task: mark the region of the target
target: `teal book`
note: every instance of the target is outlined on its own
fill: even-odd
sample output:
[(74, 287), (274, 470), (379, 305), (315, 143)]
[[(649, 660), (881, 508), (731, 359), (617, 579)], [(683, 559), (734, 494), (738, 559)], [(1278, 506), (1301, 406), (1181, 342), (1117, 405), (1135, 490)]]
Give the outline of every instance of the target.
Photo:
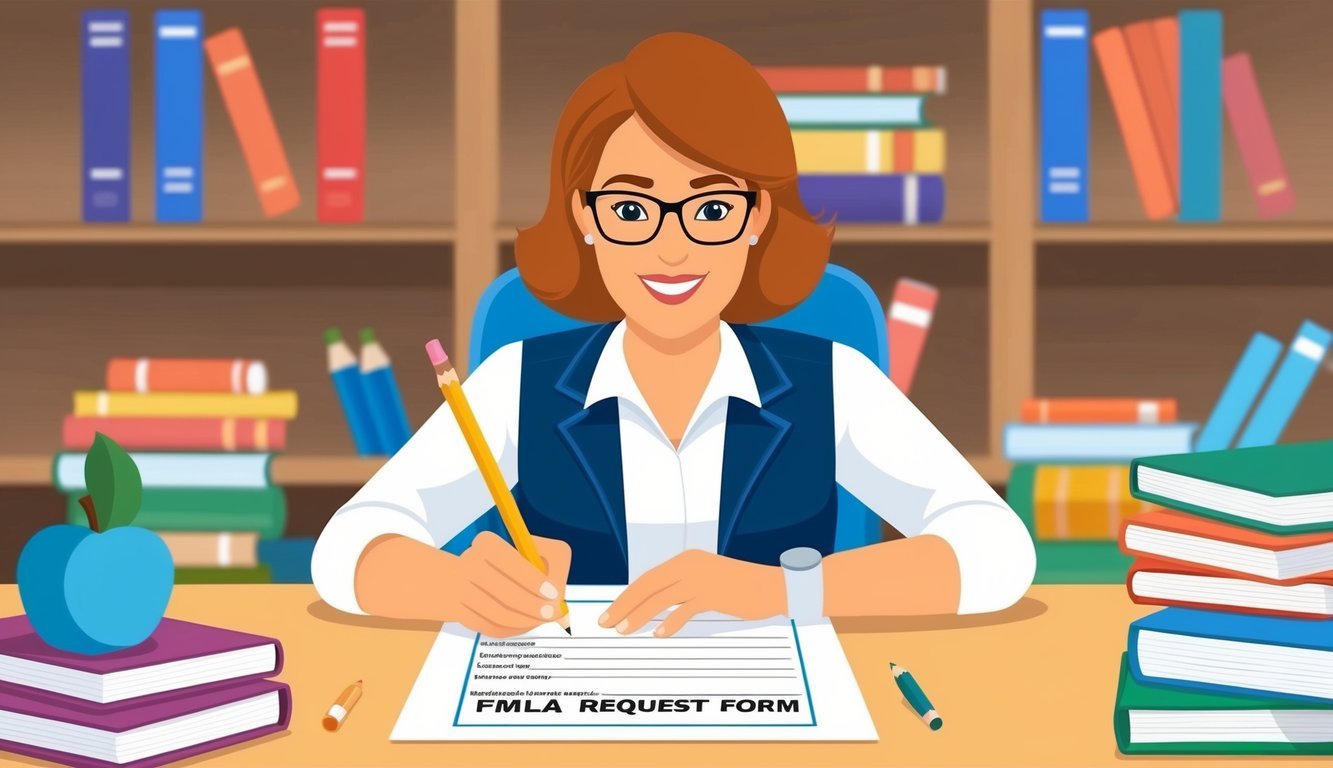
[[(196, 532), (201, 531), (255, 532), (263, 539), (277, 538), (284, 532), (287, 516), (286, 496), (281, 488), (255, 489), (192, 489), (144, 488), (140, 510), (134, 525), (158, 531)], [(87, 519), (75, 496), (70, 496), (67, 505), (67, 520), (70, 524), (87, 526)]]
[(1130, 671), (1127, 654), (1122, 654), (1118, 689), (1114, 713), (1114, 730), (1118, 750), (1124, 754), (1276, 755), (1289, 754), (1333, 754), (1333, 705), (1310, 704), (1287, 699), (1235, 695), (1149, 686), (1136, 681)]
[(1117, 541), (1064, 540), (1060, 541), (1037, 540), (1034, 511), (1036, 464), (1019, 464), (1014, 466), (1006, 490), (1007, 502), (1023, 522), (1034, 539), (1037, 563), (1034, 584), (1124, 584), (1134, 557), (1121, 552)]
[(1172, 508), (1272, 533), (1285, 534), (1333, 531), (1333, 441), (1318, 441), (1136, 459), (1131, 464), (1131, 492), (1135, 497)]

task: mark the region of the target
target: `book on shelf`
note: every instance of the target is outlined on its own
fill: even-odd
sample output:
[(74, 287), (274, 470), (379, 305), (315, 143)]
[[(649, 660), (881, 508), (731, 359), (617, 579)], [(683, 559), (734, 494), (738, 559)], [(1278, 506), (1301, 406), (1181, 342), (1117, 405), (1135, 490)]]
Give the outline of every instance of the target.
[(294, 419), (297, 414), (297, 393), (292, 390), (271, 390), (261, 395), (237, 395), (226, 393), (188, 392), (171, 392), (140, 394), (134, 392), (78, 391), (74, 393), (73, 415), (81, 417), (226, 417), (260, 419)]
[(366, 133), (365, 56), (365, 14), (362, 8), (320, 8), (316, 13), (317, 67), (316, 83), (317, 161), (317, 217), (320, 222), (358, 222), (364, 219), (365, 138)]
[[(135, 519), (135, 525), (156, 531), (189, 532), (252, 532), (262, 540), (270, 540), (282, 536), (287, 520), (286, 495), (282, 488), (181, 488), (145, 487), (140, 510)], [(87, 527), (86, 515), (78, 503), (78, 498), (83, 492), (82, 488), (67, 490), (66, 523)]]
[(1128, 398), (1112, 397), (1098, 398), (1076, 397), (1028, 397), (1022, 401), (1020, 418), (1024, 423), (1037, 424), (1087, 424), (1091, 423), (1148, 424), (1168, 423), (1177, 421), (1178, 403), (1174, 398)]
[(839, 223), (897, 223), (906, 224), (935, 223), (942, 219), (945, 199), (943, 177), (935, 175), (897, 174), (801, 174), (798, 178), (799, 194), (807, 210), (818, 217), (836, 217)]
[(268, 392), (268, 372), (264, 361), (241, 358), (122, 358), (109, 359), (106, 371), (106, 390), (114, 392), (158, 393), (187, 392), (260, 395)]
[(299, 192), (255, 66), (241, 30), (233, 27), (208, 37), (204, 44), (225, 105), (243, 152), (262, 211), (267, 218), (277, 217), (296, 208), (300, 200)]
[(1159, 508), (1153, 504), (1134, 499), (1130, 493), (1128, 465), (1089, 465), (1019, 464), (1011, 470), (1010, 483), (1029, 490), (1026, 498), (1010, 500), (1024, 506), (1024, 516), (1032, 520), (1035, 538), (1044, 541), (1088, 540), (1117, 541), (1124, 520)]
[(1212, 452), (1144, 458), (1132, 462), (1132, 489), (1135, 497), (1195, 514), (1275, 534), (1304, 533), (1333, 533), (1333, 482), (1327, 469), (1333, 465), (1333, 441), (1317, 441)]
[(1141, 202), (1148, 219), (1158, 220), (1170, 217), (1176, 212), (1175, 196), (1163, 153), (1150, 117), (1144, 93), (1137, 77), (1124, 31), (1117, 26), (1094, 34), (1093, 43), (1131, 164)]
[[(222, 489), (249, 488), (260, 489), (273, 487), (270, 472), (273, 453), (235, 453), (131, 452), (130, 456), (138, 467), (144, 488), (209, 488)], [(56, 489), (64, 493), (82, 493), (85, 486), (84, 475), (85, 453), (57, 453), (53, 462), (53, 478)]]
[(1138, 556), (1195, 564), (1216, 570), (1282, 581), (1305, 578), (1333, 570), (1333, 532), (1274, 534), (1172, 509), (1164, 509), (1145, 513), (1126, 521), (1122, 541), (1125, 551)]
[(1169, 69), (1178, 71), (1178, 61), (1166, 62), (1160, 45), (1156, 19), (1130, 23), (1124, 27), (1124, 37), (1158, 148), (1174, 204), (1178, 206), (1179, 150), (1178, 121), (1178, 105), (1172, 90)]
[(757, 68), (774, 92), (811, 93), (906, 93), (945, 94), (947, 84), (946, 68), (942, 66), (896, 66), (869, 65), (865, 66), (768, 66)]
[(940, 174), (945, 168), (945, 134), (939, 127), (910, 130), (793, 130), (792, 137), (799, 172), (812, 174), (895, 173)]
[(1323, 703), (1333, 702), (1333, 635), (1326, 621), (1174, 608), (1166, 608), (1131, 623), (1127, 653), (1132, 674), (1139, 683), (1241, 696), (1265, 696)]
[(1086, 222), (1089, 218), (1088, 174), (1089, 140), (1088, 11), (1080, 9), (1046, 9), (1041, 12), (1040, 29), (1040, 105), (1041, 219), (1046, 222)]
[(891, 380), (905, 395), (910, 393), (929, 332), (938, 300), (939, 290), (934, 286), (907, 278), (900, 278), (895, 285), (886, 321), (890, 356), (889, 371)]
[(208, 452), (259, 451), (283, 451), (287, 446), (287, 420), (220, 417), (189, 418), (117, 417), (89, 417), (66, 415), (62, 425), (62, 447), (68, 451), (86, 451), (91, 445), (96, 434), (100, 432), (114, 440), (127, 451), (169, 451), (174, 450)]
[(215, 532), (207, 531), (159, 531), (158, 535), (167, 546), (176, 568), (255, 568), (258, 564), (258, 536), (256, 532), (238, 531), (234, 532), (224, 531)]
[(1333, 342), (1333, 332), (1307, 319), (1302, 323), (1236, 444), (1240, 448), (1271, 445), (1277, 442), (1294, 414), (1326, 356), (1329, 345)]
[(178, 567), (175, 572), (175, 584), (267, 584), (273, 582), (272, 573), (267, 565), (259, 564), (251, 567)]
[(155, 184), (155, 217), (158, 222), (199, 222), (202, 216), (203, 165), (203, 55), (202, 48), (203, 24), (202, 13), (196, 9), (156, 10), (154, 17), (155, 46), (154, 50), (155, 84), (154, 96)]
[(127, 222), (131, 214), (130, 178), (131, 120), (131, 89), (129, 12), (122, 9), (85, 10), (81, 16), (82, 174), (82, 209), (84, 222)]
[(1181, 10), (1178, 17), (1179, 83), (1178, 97), (1179, 109), (1180, 204), (1179, 217), (1181, 221), (1216, 222), (1220, 220), (1222, 207), (1222, 94), (1223, 20), (1220, 11), (1204, 9)]
[(1255, 333), (1229, 377), (1210, 415), (1196, 441), (1194, 451), (1211, 452), (1230, 448), (1277, 362), (1282, 351), (1282, 344), (1267, 334)]
[(1169, 424), (1038, 424), (1010, 423), (1004, 428), (1003, 453), (1010, 461), (1067, 463), (1074, 462), (1115, 462), (1128, 461), (1136, 457), (1189, 452), (1196, 425), (1187, 421)]
[(1183, 690), (1146, 685), (1136, 680), (1131, 672), (1127, 654), (1122, 654), (1114, 717), (1114, 729), (1118, 750), (1124, 754), (1193, 754), (1238, 755), (1333, 754), (1333, 706), (1300, 702), (1270, 696), (1238, 695), (1198, 690)]
[(1135, 603), (1309, 618), (1333, 619), (1333, 571), (1296, 579), (1280, 580), (1237, 574), (1183, 562), (1142, 558), (1136, 560), (1130, 571), (1127, 587), (1131, 598)]
[(1275, 138), (1267, 110), (1260, 92), (1250, 55), (1246, 53), (1238, 53), (1226, 57), (1222, 63), (1223, 102), (1260, 217), (1269, 218), (1288, 212), (1296, 205), (1289, 177)]
[(924, 106), (925, 96), (917, 94), (831, 94), (779, 93), (777, 98), (791, 129), (859, 129), (910, 128), (925, 127)]
[[(1155, 19), (1151, 22), (1172, 109), (1178, 111), (1180, 92), (1180, 44), (1178, 20), (1174, 15)], [(1178, 132), (1173, 136), (1178, 140)]]

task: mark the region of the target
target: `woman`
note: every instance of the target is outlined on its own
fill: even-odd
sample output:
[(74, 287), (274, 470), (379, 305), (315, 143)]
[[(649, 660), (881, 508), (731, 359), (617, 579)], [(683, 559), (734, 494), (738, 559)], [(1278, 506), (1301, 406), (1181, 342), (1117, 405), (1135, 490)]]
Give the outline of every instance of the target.
[[(813, 221), (798, 199), (793, 145), (780, 105), (757, 71), (729, 48), (697, 36), (669, 32), (641, 42), (624, 60), (595, 72), (571, 96), (556, 130), (548, 206), (540, 222), (519, 234), (514, 252), (522, 278), (535, 295), (558, 311), (601, 324), (501, 347), (471, 374), (464, 388), (549, 567), (544, 575), (495, 535), (485, 532), (459, 557), (439, 547), (493, 505), (448, 407), (441, 407), (401, 451), (328, 522), (311, 562), (315, 584), (325, 601), (346, 612), (452, 621), (496, 637), (521, 633), (554, 617), (566, 582), (629, 585), (600, 620), (623, 633), (635, 632), (669, 609), (653, 632), (670, 636), (701, 610), (742, 617), (938, 614), (994, 611), (1016, 603), (1031, 582), (1035, 560), (1030, 536), (1013, 512), (871, 361), (849, 347), (804, 335), (744, 325), (781, 314), (811, 293), (827, 263), (833, 228)], [(832, 552), (839, 483), (907, 537), (836, 554)]]

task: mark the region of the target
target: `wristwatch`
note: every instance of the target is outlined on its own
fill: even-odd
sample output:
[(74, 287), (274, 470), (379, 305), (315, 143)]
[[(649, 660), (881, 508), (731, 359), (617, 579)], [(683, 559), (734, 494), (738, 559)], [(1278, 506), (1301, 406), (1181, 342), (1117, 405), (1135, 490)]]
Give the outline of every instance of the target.
[(823, 589), (822, 556), (818, 550), (808, 547), (797, 547), (783, 551), (779, 561), (784, 573), (787, 597), (787, 615), (793, 620), (799, 622), (815, 621), (823, 617), (824, 593)]

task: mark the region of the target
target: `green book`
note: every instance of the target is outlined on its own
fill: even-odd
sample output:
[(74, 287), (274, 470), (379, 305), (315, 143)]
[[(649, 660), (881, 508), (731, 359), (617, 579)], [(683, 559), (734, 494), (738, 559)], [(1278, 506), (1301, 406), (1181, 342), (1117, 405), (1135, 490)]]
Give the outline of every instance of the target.
[[(188, 532), (199, 531), (257, 532), (262, 540), (280, 537), (285, 527), (287, 512), (286, 498), (282, 488), (245, 489), (146, 488), (142, 492), (141, 508), (134, 524), (151, 530)], [(75, 496), (70, 496), (67, 505), (67, 520), (70, 524), (87, 526), (87, 519)]]
[(1283, 698), (1240, 696), (1145, 685), (1135, 680), (1129, 670), (1128, 654), (1122, 654), (1119, 683), (1114, 715), (1115, 739), (1122, 754), (1197, 754), (1230, 755), (1333, 754), (1333, 703), (1323, 705)]
[(1034, 584), (1124, 584), (1133, 557), (1122, 553), (1116, 541), (1045, 541), (1036, 539), (1034, 511), (1036, 464), (1018, 464), (1012, 469), (1007, 489), (1007, 501), (1027, 527), (1034, 539), (1037, 562)]
[(265, 564), (250, 568), (184, 568), (175, 570), (175, 584), (265, 584), (273, 582), (270, 570)]
[(1136, 498), (1239, 525), (1278, 534), (1333, 532), (1333, 441), (1320, 441), (1135, 459), (1131, 465), (1131, 491)]

